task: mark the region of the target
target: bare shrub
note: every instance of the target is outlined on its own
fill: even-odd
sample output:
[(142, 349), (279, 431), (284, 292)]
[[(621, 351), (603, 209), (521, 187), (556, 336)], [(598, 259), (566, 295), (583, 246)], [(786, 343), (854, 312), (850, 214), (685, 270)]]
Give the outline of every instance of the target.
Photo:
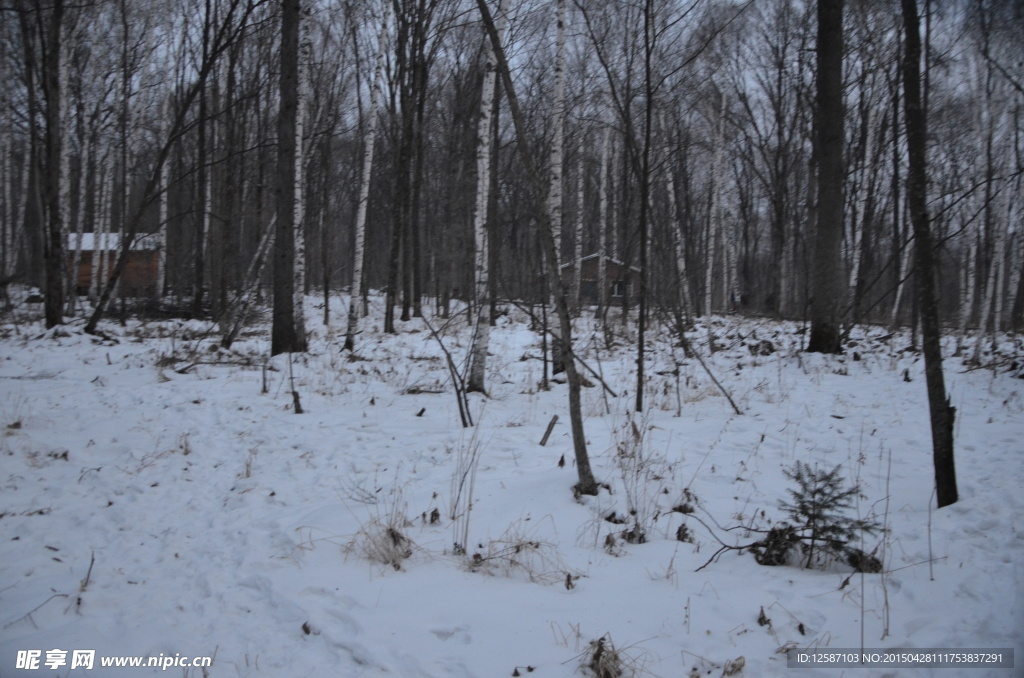
[(625, 675), (622, 657), (612, 642), (610, 635), (606, 635), (590, 642), (588, 648), (584, 653), (580, 668), (585, 674), (594, 678), (620, 678)]
[(621, 648), (617, 647), (613, 642), (610, 634), (606, 634), (595, 640), (590, 641), (580, 657), (579, 671), (590, 678), (633, 678), (644, 675), (652, 675), (643, 668), (644, 654), (635, 655), (630, 651), (631, 647)]
[(562, 582), (570, 589), (574, 587), (573, 583), (580, 575), (568, 567), (561, 558), (554, 544), (538, 539), (524, 528), (522, 521), (516, 521), (507, 528), (500, 538), (488, 541), (487, 545), (474, 552), (468, 561), (468, 567), (472, 571), (504, 576), (522, 576), (532, 582), (547, 584)]
[(389, 498), (389, 506), (365, 523), (345, 547), (346, 553), (354, 553), (374, 563), (389, 566), (396, 570), (401, 570), (404, 562), (413, 555), (415, 544), (404, 532), (413, 525), (406, 516), (406, 506), (402, 500), (401, 490), (395, 490)]

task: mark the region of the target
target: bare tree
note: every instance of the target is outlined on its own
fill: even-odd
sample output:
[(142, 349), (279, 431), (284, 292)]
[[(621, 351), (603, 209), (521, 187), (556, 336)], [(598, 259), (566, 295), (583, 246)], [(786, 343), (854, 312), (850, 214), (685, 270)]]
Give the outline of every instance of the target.
[(202, 20), (211, 26), (209, 48), (194, 65), (193, 77), (176, 98), (174, 109), (166, 129), (166, 137), (160, 139), (139, 198), (134, 201), (132, 210), (125, 216), (123, 230), (124, 236), (120, 239), (116, 260), (108, 276), (100, 281), (102, 288), (94, 310), (85, 327), (86, 332), (95, 333), (114, 290), (127, 265), (129, 255), (149, 206), (160, 197), (160, 168), (166, 160), (174, 145), (189, 128), (188, 120), (192, 107), (206, 83), (218, 59), (248, 28), (250, 17), (263, 0), (227, 0), (216, 8), (206, 5)]
[(953, 436), (955, 411), (946, 395), (942, 366), (941, 331), (935, 287), (933, 248), (927, 203), (926, 112), (922, 104), (920, 63), (921, 59), (920, 23), (916, 0), (901, 0), (906, 44), (902, 67), (905, 99), (905, 119), (909, 159), (907, 192), (914, 235), (917, 298), (920, 307), (926, 379), (932, 432), (933, 454), (937, 499), (939, 508), (955, 503), (958, 498), (955, 470)]
[[(44, 282), (44, 310), (46, 327), (50, 328), (63, 323), (64, 300), (65, 238), (67, 212), (66, 205), (68, 193), (66, 116), (67, 96), (67, 49), (64, 44), (66, 29), (66, 10), (64, 0), (56, 0), (50, 7), (21, 7), (22, 40), (25, 45), (26, 71), (31, 77), (37, 58), (42, 72), (41, 76), (45, 107), (43, 111), (45, 165), (37, 153), (36, 176), (41, 178), (41, 216), (46, 220), (43, 238)], [(29, 87), (31, 125), (34, 124), (34, 88), (30, 80)], [(37, 54), (34, 44), (39, 46)]]
[[(554, 291), (553, 297), (559, 321), (559, 344), (569, 389), (569, 410), (578, 480), (575, 490), (579, 494), (596, 495), (599, 489), (591, 468), (587, 451), (580, 398), (581, 380), (575, 364), (572, 346), (572, 322), (567, 301), (568, 293), (566, 286), (559, 273), (557, 245), (550, 219), (550, 211), (538, 210), (541, 222), (540, 236), (547, 264), (548, 278)], [(518, 140), (517, 148), (538, 197), (548, 192), (539, 169), (535, 166), (533, 156), (526, 144), (528, 137), (527, 128), (498, 31), (485, 0), (476, 0), (481, 17), (488, 34), (507, 98)]]
[(354, 227), (353, 267), (350, 300), (344, 349), (350, 351), (354, 350), (355, 335), (358, 331), (359, 309), (359, 302), (362, 296), (365, 252), (366, 221), (372, 172), (376, 133), (383, 77), (382, 73), (386, 56), (387, 34), (391, 11), (391, 1), (384, 0), (383, 4), (384, 8), (378, 40), (376, 60), (371, 87), (371, 96), (365, 124), (363, 139), (363, 157), (356, 217)]
[(282, 0), (281, 39), (280, 113), (278, 118), (277, 209), (274, 260), (274, 304), (271, 355), (287, 352), (305, 352), (307, 339), (298, 322), (299, 311), (296, 307), (296, 298), (304, 293), (301, 288), (296, 289), (296, 234), (302, 223), (296, 221), (300, 214), (297, 206), (301, 199), (301, 175), (296, 171), (301, 162), (301, 141), (297, 134), (300, 104), (300, 27), (302, 16), (302, 0)]
[(843, 46), (843, 0), (818, 0), (817, 69), (817, 92), (815, 114), (815, 160), (818, 176), (817, 187), (818, 193), (814, 256), (812, 267), (811, 326), (807, 351), (826, 353), (840, 353), (841, 315), (843, 299), (841, 244), (843, 231), (843, 192), (845, 173), (843, 161), (844, 135), (844, 112), (842, 78)]
[[(466, 387), (469, 392), (486, 392), (485, 383), (486, 362), (489, 340), (490, 324), (489, 273), (490, 250), (488, 232), (488, 209), (490, 202), (492, 151), (496, 152), (496, 148), (492, 149), (492, 111), (496, 88), (495, 59), (493, 51), (488, 45), (480, 107), (477, 144), (477, 191), (474, 209), (475, 275), (474, 307), (476, 311), (476, 324), (470, 359), (469, 375)], [(501, 0), (496, 21), (499, 38), (503, 40), (508, 6), (508, 0)]]

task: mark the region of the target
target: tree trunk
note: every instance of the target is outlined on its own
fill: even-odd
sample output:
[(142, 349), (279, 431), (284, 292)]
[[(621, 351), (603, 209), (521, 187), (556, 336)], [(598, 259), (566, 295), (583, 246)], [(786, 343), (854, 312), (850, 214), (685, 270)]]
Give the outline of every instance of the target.
[(812, 272), (811, 323), (808, 352), (840, 353), (840, 343), (843, 288), (841, 246), (843, 233), (844, 135), (844, 112), (842, 82), (843, 50), (843, 0), (818, 0), (817, 69), (817, 97), (815, 115), (815, 151), (818, 179), (817, 224)]
[(78, 287), (78, 276), (81, 260), (86, 207), (86, 179), (90, 171), (90, 157), (91, 145), (88, 132), (83, 129), (81, 136), (82, 155), (80, 162), (80, 169), (77, 184), (77, 196), (78, 209), (76, 217), (76, 234), (73, 258), (68, 277), (68, 315), (73, 315), (76, 311), (76, 307)]
[[(474, 305), (477, 315), (466, 391), (486, 393), (486, 362), (490, 333), (489, 266), (490, 253), (487, 218), (490, 201), (492, 152), (496, 152), (497, 148), (492, 148), (492, 106), (495, 94), (495, 57), (492, 49), (488, 49), (481, 98), (477, 139), (477, 188), (473, 219), (475, 244), (475, 284)], [(498, 11), (497, 24), (499, 39), (503, 39), (508, 0), (502, 0)]]
[[(562, 201), (563, 189), (562, 184), (564, 148), (565, 104), (566, 21), (566, 0), (557, 0), (557, 15), (556, 19), (557, 33), (556, 59), (554, 70), (553, 135), (550, 151), (549, 186), (547, 210), (555, 243), (554, 274), (560, 278), (561, 273), (562, 226), (563, 216)], [(553, 283), (552, 290), (558, 286)]]
[(55, 0), (50, 15), (46, 38), (47, 48), (45, 58), (43, 79), (46, 96), (45, 123), (47, 159), (47, 169), (44, 187), (46, 202), (47, 228), (44, 243), (45, 279), (44, 311), (46, 327), (50, 328), (63, 323), (65, 250), (64, 245), (64, 225), (67, 214), (66, 207), (68, 184), (66, 174), (66, 136), (64, 132), (66, 97), (66, 50), (62, 47), (64, 27), (64, 0)]
[(674, 250), (676, 287), (675, 303), (680, 336), (683, 336), (689, 315), (690, 304), (684, 232), (684, 223), (679, 217), (679, 210), (675, 184), (675, 174), (670, 163), (666, 176), (666, 184), (669, 213), (670, 231)]
[[(568, 383), (570, 419), (578, 478), (578, 482), (574, 489), (578, 494), (597, 495), (599, 487), (593, 475), (586, 446), (581, 403), (581, 378), (576, 368), (572, 348), (572, 323), (567, 304), (567, 291), (558, 270), (557, 243), (550, 218), (550, 211), (539, 210), (541, 243), (548, 266), (548, 278), (555, 288), (553, 296), (559, 320), (561, 352)], [(477, 0), (477, 5), (491, 41), (518, 139), (517, 148), (538, 196), (543, 192), (542, 174), (534, 164), (534, 160), (524, 142), (529, 138), (499, 34), (484, 0)], [(564, 0), (559, 0), (561, 6), (559, 13), (564, 28)]]
[[(159, 203), (159, 236), (158, 240), (160, 249), (158, 263), (157, 286), (157, 297), (161, 299), (167, 290), (167, 226), (169, 210), (169, 197), (168, 164), (166, 160), (159, 166), (160, 178), (159, 190), (160, 194)], [(166, 122), (170, 112), (169, 99), (165, 99), (161, 117), (160, 138), (164, 138), (166, 134)]]
[(377, 57), (373, 78), (369, 110), (365, 125), (364, 140), (364, 151), (355, 225), (353, 260), (353, 270), (344, 350), (354, 351), (354, 338), (358, 331), (359, 309), (359, 302), (362, 292), (362, 282), (365, 254), (366, 218), (371, 180), (378, 113), (381, 91), (382, 74), (386, 53), (388, 24), (390, 19), (391, 3), (386, 1), (378, 41)]
[[(724, 249), (724, 220), (722, 202), (725, 178), (724, 126), (726, 101), (724, 92), (720, 93), (719, 110), (715, 123), (715, 134), (710, 203), (708, 214), (708, 227), (706, 245), (705, 292), (704, 316), (710, 316), (714, 309), (714, 292), (716, 276), (715, 270), (719, 251)], [(723, 255), (723, 269), (725, 266), (724, 261), (727, 257)]]
[[(159, 169), (167, 159), (173, 145), (180, 137), (193, 104), (200, 91), (204, 86), (218, 56), (237, 39), (247, 26), (248, 20), (255, 8), (254, 4), (249, 3), (242, 5), (233, 5), (228, 8), (215, 32), (216, 40), (202, 62), (195, 64), (195, 78), (182, 92), (166, 138), (162, 142), (153, 160), (153, 168), (148, 177), (139, 199), (127, 223), (116, 261), (110, 275), (110, 280), (105, 282), (95, 308), (84, 329), (88, 333), (95, 333), (109, 301), (114, 287), (127, 266), (128, 256), (146, 210), (159, 194), (160, 173)], [(213, 21), (210, 11), (205, 14), (205, 21)]]
[(644, 407), (645, 375), (645, 349), (648, 297), (648, 268), (650, 196), (650, 161), (654, 106), (653, 64), (656, 29), (653, 15), (654, 9), (653, 0), (646, 0), (643, 11), (644, 47), (644, 129), (640, 163), (639, 242), (640, 254), (638, 327), (637, 342), (637, 381), (635, 401), (635, 411), (642, 412)]
[[(198, 213), (194, 226), (193, 261), (193, 286), (192, 315), (196, 317), (202, 316), (204, 299), (206, 259), (206, 251), (209, 213), (207, 199), (209, 192), (207, 177), (209, 170), (207, 166), (209, 141), (208, 102), (208, 93), (205, 84), (199, 93), (199, 107), (197, 161), (197, 167), (195, 209)], [(204, 26), (202, 51), (204, 59), (208, 57), (208, 27)]]
[(955, 411), (946, 395), (942, 366), (941, 333), (936, 296), (931, 233), (927, 205), (926, 132), (926, 112), (922, 105), (920, 64), (921, 44), (916, 0), (901, 0), (906, 44), (903, 65), (906, 131), (909, 161), (908, 196), (915, 240), (916, 285), (921, 315), (922, 338), (933, 444), (933, 458), (938, 507), (954, 504), (958, 498), (955, 472), (953, 436)]
[(301, 14), (301, 0), (282, 0), (280, 111), (278, 120), (277, 189), (277, 218), (274, 257), (274, 294), (271, 355), (287, 352), (302, 352), (306, 350), (305, 339), (296, 325), (295, 297), (303, 291), (295, 289), (296, 229), (300, 227), (296, 222), (297, 185), (296, 160), (299, 150), (296, 145), (296, 128), (299, 100), (299, 37)]
[(585, 175), (583, 147), (582, 142), (578, 151), (577, 166), (576, 212), (574, 221), (573, 240), (573, 262), (571, 296), (571, 309), (578, 316), (581, 302), (580, 295), (582, 259), (582, 253), (585, 206)]
[(602, 140), (601, 160), (598, 180), (599, 204), (597, 223), (598, 233), (598, 247), (597, 251), (598, 261), (597, 298), (596, 317), (603, 317), (605, 310), (605, 299), (607, 292), (606, 244), (608, 201), (608, 179), (609, 145), (610, 128), (606, 126), (603, 131)]
[(305, 163), (308, 153), (305, 135), (309, 93), (308, 82), (312, 48), (310, 38), (310, 11), (311, 5), (308, 0), (301, 7), (299, 18), (299, 46), (297, 76), (297, 95), (295, 111), (295, 158), (294, 195), (294, 268), (293, 309), (295, 330), (302, 351), (306, 350), (305, 306), (306, 277), (306, 190)]

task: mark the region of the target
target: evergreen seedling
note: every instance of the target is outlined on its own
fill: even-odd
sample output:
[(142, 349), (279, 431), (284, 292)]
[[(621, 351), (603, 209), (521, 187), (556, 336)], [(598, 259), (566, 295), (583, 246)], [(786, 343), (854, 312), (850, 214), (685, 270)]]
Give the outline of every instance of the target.
[(796, 484), (796, 489), (788, 489), (792, 502), (780, 501), (780, 508), (788, 514), (792, 527), (792, 535), (802, 543), (806, 558), (804, 566), (810, 568), (815, 562), (815, 555), (842, 558), (849, 550), (846, 545), (862, 534), (875, 534), (881, 527), (876, 521), (849, 517), (846, 513), (854, 507), (853, 502), (860, 490), (859, 486), (845, 487), (845, 480), (840, 472), (841, 466), (837, 466), (831, 470), (820, 470), (798, 460), (791, 469), (784, 470), (784, 474)]

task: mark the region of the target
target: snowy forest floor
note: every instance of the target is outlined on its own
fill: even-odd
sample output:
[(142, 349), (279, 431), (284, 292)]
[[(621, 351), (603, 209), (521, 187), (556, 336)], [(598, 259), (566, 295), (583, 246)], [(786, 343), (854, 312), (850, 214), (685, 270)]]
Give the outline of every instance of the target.
[[(47, 675), (314, 676), (485, 677), (504, 676), (569, 677), (618, 659), (622, 676), (788, 676), (786, 648), (1016, 648), (1016, 669), (813, 668), (799, 676), (1019, 675), (1024, 665), (1024, 492), (1024, 340), (1007, 336), (982, 352), (983, 369), (964, 366), (952, 337), (945, 341), (947, 386), (955, 408), (959, 503), (936, 511), (923, 363), (907, 336), (871, 326), (855, 329), (845, 356), (805, 355), (800, 324), (739, 317), (700, 319), (689, 337), (743, 413), (738, 416), (702, 367), (659, 331), (649, 343), (645, 413), (633, 413), (636, 377), (632, 330), (615, 323), (607, 334), (588, 316), (577, 323), (577, 348), (616, 396), (597, 385), (583, 390), (588, 451), (602, 490), (598, 497), (573, 498), (574, 469), (565, 384), (541, 391), (540, 339), (520, 310), (510, 310), (492, 331), (487, 396), (469, 396), (475, 428), (462, 429), (443, 351), (420, 320), (404, 323), (398, 335), (383, 335), (378, 297), (351, 356), (342, 352), (344, 313), (332, 299), (334, 326), (326, 329), (313, 318), (324, 301), (309, 298), (310, 352), (269, 358), (269, 324), (259, 322), (228, 351), (219, 349), (216, 328), (198, 321), (103, 323), (106, 339), (83, 334), (81, 321), (45, 332), (37, 320), (0, 318), (0, 677), (38, 674), (15, 669), (19, 651), (94, 649), (95, 669), (40, 668)], [(794, 484), (782, 473), (797, 460), (841, 473), (862, 488), (854, 512), (885, 523), (885, 534), (864, 537), (862, 548), (882, 559), (884, 572), (864, 575), (839, 562), (817, 569), (760, 566), (749, 552), (729, 550), (708, 562), (721, 544), (746, 545), (783, 516), (780, 505)], [(214, 656), (209, 668), (100, 668), (100, 656)], [(444, 329), (444, 344), (461, 367), (472, 337), (463, 319)], [(554, 414), (560, 416), (546, 447), (538, 445)], [(305, 413), (294, 414), (290, 374)], [(709, 324), (719, 351), (708, 354)]]

